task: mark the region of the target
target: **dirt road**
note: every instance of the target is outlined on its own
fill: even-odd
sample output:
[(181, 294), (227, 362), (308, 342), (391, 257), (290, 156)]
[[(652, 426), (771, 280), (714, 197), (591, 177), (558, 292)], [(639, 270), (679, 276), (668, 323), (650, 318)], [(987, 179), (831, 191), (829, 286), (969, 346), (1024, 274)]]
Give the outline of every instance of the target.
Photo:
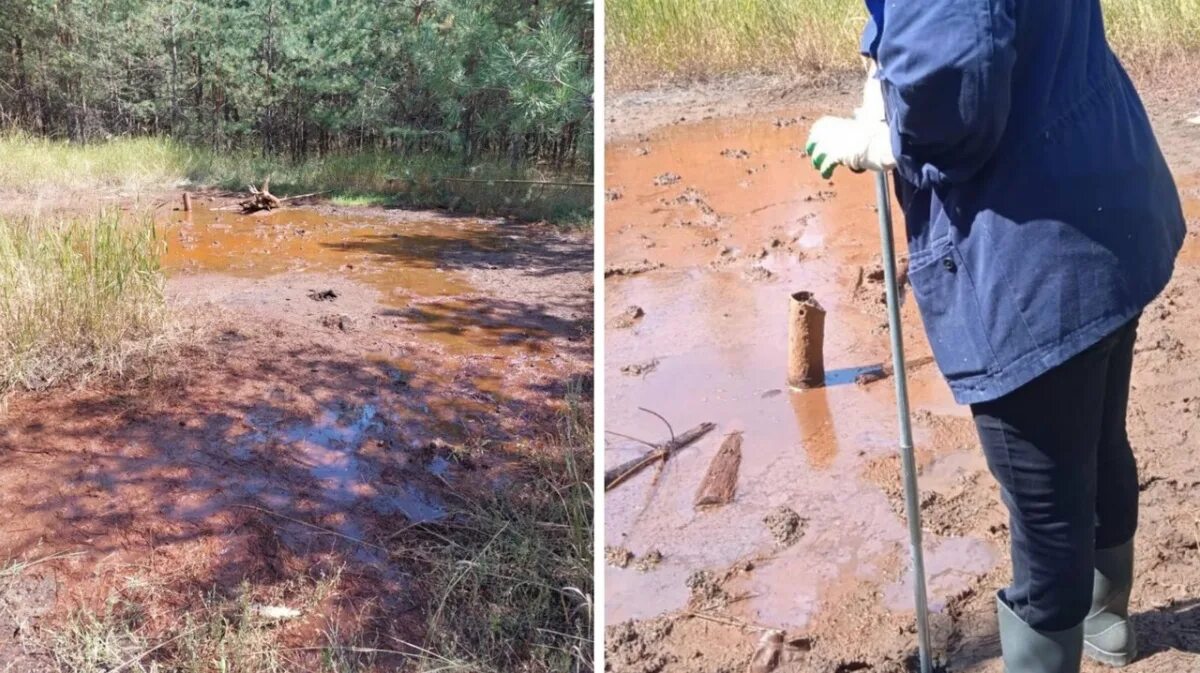
[[(718, 430), (670, 460), (656, 477), (651, 470), (610, 492), (606, 500), (608, 671), (641, 673), (745, 670), (762, 630), (783, 629), (794, 642), (783, 669), (801, 672), (907, 671), (915, 655), (911, 587), (895, 435), (893, 381), (854, 382), (889, 359), (872, 180), (844, 172), (822, 181), (800, 155), (807, 128), (818, 116), (854, 106), (854, 84), (810, 91), (763, 80), (623, 95), (609, 100), (607, 160), (606, 315), (627, 317), (609, 324), (606, 335), (606, 430), (654, 442), (670, 436), (662, 421), (638, 409), (648, 408), (669, 419), (676, 432), (709, 420)], [(1190, 441), (1200, 429), (1200, 382), (1194, 374), (1200, 307), (1200, 248), (1191, 235), (1173, 283), (1142, 319), (1130, 422), (1141, 471), (1143, 515), (1138, 541), (1139, 587), (1133, 603), (1145, 657), (1129, 670), (1151, 673), (1200, 669), (1200, 520), (1196, 510), (1200, 473)], [(965, 410), (955, 405), (931, 358), (911, 297), (902, 310), (919, 466), (935, 648), (950, 671), (1000, 672), (992, 594), (1007, 581), (1007, 521)], [(1159, 133), (1185, 196), (1193, 230), (1200, 222), (1200, 127), (1185, 122), (1200, 101), (1167, 90), (1148, 96)], [(826, 310), (825, 351), (828, 387), (791, 393), (786, 386), (788, 296), (800, 290), (812, 292)], [(736, 500), (728, 506), (697, 512), (692, 498), (725, 433), (744, 432)], [(635, 442), (609, 434), (605, 464), (614, 466), (645, 450)]]
[[(569, 390), (591, 385), (591, 235), (564, 235), (547, 226), (385, 209), (293, 207), (255, 218), (215, 209), (231, 199), (201, 197), (193, 213), (159, 210), (159, 232), (167, 244), (168, 300), (198, 332), (179, 360), (150, 383), (131, 388), (104, 385), (18, 396), (10, 402), (0, 434), (0, 559), (39, 559), (67, 553), (0, 585), (0, 660), (28, 672), (50, 664), (41, 635), (80, 608), (99, 611), (137, 587), (149, 633), (196, 607), (201, 596), (235, 597), (249, 588), (287, 601), (297, 584), (339, 577), (338, 587), (287, 628), (283, 641), (301, 648), (322, 642), (321, 634), (336, 633), (350, 642), (395, 650), (398, 642), (421, 642), (425, 601), (401, 553), (406, 526), (445, 519), (467, 498), (523, 479), (522, 461), (544, 449)], [(319, 651), (289, 655), (296, 670), (317, 670)], [(380, 656), (377, 670), (394, 670), (397, 661)]]

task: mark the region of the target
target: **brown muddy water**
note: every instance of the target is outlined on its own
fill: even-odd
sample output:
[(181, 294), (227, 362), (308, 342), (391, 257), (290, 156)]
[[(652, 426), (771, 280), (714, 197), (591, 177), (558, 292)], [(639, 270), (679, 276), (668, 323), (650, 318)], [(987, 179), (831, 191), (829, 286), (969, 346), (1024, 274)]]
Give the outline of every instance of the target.
[(520, 257), (524, 233), (507, 232), (495, 221), (445, 216), (432, 213), (393, 216), (356, 209), (292, 207), (249, 216), (221, 209), (218, 203), (197, 200), (193, 212), (170, 211), (159, 214), (159, 231), (167, 245), (161, 264), (168, 275), (177, 278), (207, 274), (260, 279), (278, 276), (336, 278), (370, 289), (386, 314), (401, 317), (422, 340), (436, 343), (450, 356), (465, 356), (486, 351), (495, 357), (544, 352), (542, 341), (552, 335), (527, 321), (506, 321), (502, 311), (479, 300), (493, 289), (473, 282), (474, 272), (498, 268), (496, 263)]
[[(664, 423), (638, 408), (653, 410), (670, 421), (676, 434), (706, 420), (719, 424), (716, 432), (675, 456), (655, 478), (651, 470), (606, 494), (607, 545), (624, 547), (638, 557), (657, 550), (663, 561), (650, 569), (606, 567), (608, 624), (669, 614), (689, 606), (688, 579), (695, 571), (753, 567), (726, 580), (730, 615), (762, 626), (802, 631), (852, 585), (876, 586), (871, 594), (897, 616), (911, 615), (912, 588), (906, 527), (894, 493), (881, 486), (878, 466), (894, 464), (898, 431), (892, 378), (856, 385), (855, 375), (891, 361), (879, 263), (879, 233), (872, 176), (839, 171), (831, 180), (821, 180), (801, 151), (812, 115), (728, 118), (676, 125), (608, 144), (607, 156), (606, 314), (638, 317), (609, 323), (606, 333), (606, 465), (616, 465), (646, 449), (611, 432), (655, 442), (670, 437)], [(965, 408), (955, 405), (932, 360), (915, 305), (907, 296), (902, 313), (921, 487), (926, 495), (971, 491), (970, 499), (990, 501), (980, 477), (989, 478)], [(1007, 558), (988, 522), (967, 526), (953, 520), (975, 512), (926, 508), (925, 553), (931, 608), (937, 613)], [(825, 335), (826, 388), (794, 392), (786, 386), (788, 300), (797, 291), (811, 291), (827, 311)], [(692, 508), (697, 488), (725, 433), (744, 432), (736, 501), (703, 513)], [(801, 516), (803, 536), (794, 545), (779, 547), (762, 519), (782, 505)], [(1200, 182), (1184, 178), (1180, 185), (1189, 219), (1200, 217)], [(1200, 260), (1200, 246), (1193, 234), (1185, 244), (1181, 264)], [(896, 245), (904, 249), (903, 218), (894, 211)]]
[[(829, 588), (847, 582), (882, 580), (884, 600), (898, 612), (910, 605), (906, 527), (879, 487), (861, 476), (868, 463), (896, 452), (897, 422), (892, 379), (857, 386), (855, 376), (890, 361), (882, 284), (869, 273), (878, 262), (879, 234), (872, 177), (841, 172), (823, 181), (801, 155), (803, 119), (743, 118), (675, 126), (607, 147), (607, 263), (611, 272), (640, 265), (654, 270), (609, 277), (605, 308), (610, 317), (637, 305), (645, 314), (630, 327), (606, 332), (607, 430), (656, 442), (667, 437), (667, 427), (639, 407), (663, 414), (678, 432), (704, 421), (717, 422), (719, 431), (673, 458), (656, 481), (644, 475), (607, 494), (607, 544), (625, 546), (637, 556), (657, 548), (665, 559), (652, 571), (607, 568), (607, 620), (647, 618), (684, 608), (688, 600), (687, 576), (698, 570), (722, 571), (738, 560), (754, 559), (755, 570), (737, 582), (732, 612), (750, 621), (778, 628), (804, 628), (820, 609)], [(826, 310), (825, 351), (827, 387), (793, 393), (786, 385), (788, 299), (800, 290), (811, 291)], [(926, 543), (932, 607), (996, 564), (1001, 554), (986, 540), (928, 535)], [(911, 300), (903, 308), (912, 408), (939, 415), (962, 415), (934, 367)], [(696, 488), (724, 433), (745, 432), (736, 502), (717, 511), (696, 512), (691, 505)], [(918, 425), (915, 438), (931, 478), (952, 479), (965, 469), (979, 469), (983, 458), (967, 445), (928, 446), (934, 434)], [(803, 537), (791, 547), (779, 548), (761, 520), (779, 505), (792, 508), (805, 520)], [(609, 434), (605, 462), (612, 466), (645, 449)], [(650, 372), (631, 376), (627, 366), (656, 362)], [(897, 214), (896, 240), (904, 240)]]
[(483, 221), (455, 220), (452, 225), (444, 220), (391, 221), (382, 216), (293, 207), (253, 216), (214, 209), (208, 203), (198, 202), (192, 213), (174, 212), (163, 219), (162, 232), (169, 245), (162, 261), (166, 272), (216, 272), (248, 277), (263, 277), (285, 272), (334, 273), (375, 288), (385, 304), (402, 305), (414, 297), (448, 296), (466, 293), (474, 289), (463, 274), (438, 263), (441, 253), (448, 251), (484, 256), (504, 245), (503, 237)]

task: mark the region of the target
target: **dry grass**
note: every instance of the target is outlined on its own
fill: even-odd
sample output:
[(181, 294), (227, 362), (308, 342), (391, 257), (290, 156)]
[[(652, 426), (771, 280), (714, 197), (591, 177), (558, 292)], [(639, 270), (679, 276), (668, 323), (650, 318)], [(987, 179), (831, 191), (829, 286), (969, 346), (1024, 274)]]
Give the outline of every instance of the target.
[(209, 150), (189, 147), (166, 138), (117, 138), (87, 145), (42, 139), (23, 134), (0, 135), (0, 190), (17, 194), (33, 213), (65, 200), (95, 200), (97, 196), (130, 199), (183, 185), (244, 190), (249, 183), (257, 184), (271, 175), (273, 191), (281, 195), (324, 191), (333, 201), (349, 205), (372, 204), (441, 208), (482, 215), (505, 215), (569, 224), (591, 222), (592, 188), (488, 181), (579, 182), (580, 176), (561, 175), (533, 166), (512, 166), (498, 161), (482, 161), (467, 167), (456, 157), (423, 154), (408, 156), (383, 151), (315, 157), (296, 162), (251, 151), (215, 154)]
[[(862, 0), (801, 0), (779, 3), (768, 0), (611, 0), (606, 4), (607, 24), (608, 81), (611, 88), (633, 88), (650, 81), (658, 82), (737, 74), (760, 73), (810, 76), (832, 70), (845, 70), (857, 67), (859, 36), (866, 17)], [(1200, 0), (1103, 0), (1109, 36), (1118, 52), (1137, 70), (1150, 70), (1162, 63), (1200, 52)]]
[(0, 397), (16, 389), (38, 389), (99, 374), (126, 376), (140, 375), (169, 346), (172, 326), (163, 297), (163, 278), (159, 268), (160, 245), (150, 220), (127, 221), (113, 212), (90, 217), (71, 219), (0, 219)]
[(655, 80), (684, 79), (731, 74), (813, 72), (851, 67), (857, 60), (858, 37), (866, 15), (861, 0), (802, 0), (782, 3), (769, 0), (612, 0), (606, 4), (608, 71), (608, 82), (619, 87), (632, 86), (648, 77)]
[(375, 651), (346, 640), (332, 625), (323, 629), (321, 642), (299, 648), (288, 644), (290, 623), (321, 618), (316, 612), (325, 601), (339, 589), (340, 573), (318, 580), (296, 580), (265, 589), (244, 584), (233, 598), (212, 594), (196, 597), (195, 608), (184, 614), (166, 616), (152, 613), (161, 602), (164, 589), (152, 578), (133, 576), (111, 594), (104, 608), (98, 611), (76, 611), (65, 624), (51, 630), (44, 641), (33, 646), (51, 655), (56, 669), (64, 673), (105, 673), (118, 670), (133, 673), (281, 673), (298, 670), (295, 662), (302, 654), (307, 661), (319, 660), (321, 673), (353, 673), (369, 670)]
[(455, 670), (479, 672), (522, 671), (529, 673), (588, 673), (593, 670), (594, 614), (593, 556), (592, 415), (589, 392), (575, 389), (569, 394), (559, 433), (545, 442), (549, 448), (519, 483), (486, 499), (464, 498), (450, 524), (423, 527), (405, 534), (403, 547), (395, 552), (414, 561), (420, 569), (416, 574), (431, 601), (427, 616), (425, 642), (417, 648), (419, 671)]
[[(1200, 0), (1102, 0), (1105, 9), (1107, 33), (1112, 44), (1128, 66), (1141, 73), (1151, 73), (1165, 66), (1191, 58), (1200, 52)], [(1189, 72), (1186, 77), (1193, 77)]]

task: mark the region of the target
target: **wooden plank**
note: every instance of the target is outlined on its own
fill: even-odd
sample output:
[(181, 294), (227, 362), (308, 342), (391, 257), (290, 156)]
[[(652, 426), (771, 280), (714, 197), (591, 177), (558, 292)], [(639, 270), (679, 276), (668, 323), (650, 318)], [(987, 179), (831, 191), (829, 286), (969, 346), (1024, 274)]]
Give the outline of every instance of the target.
[(742, 433), (738, 432), (727, 436), (711, 462), (695, 497), (694, 506), (698, 509), (721, 506), (732, 502), (735, 496), (741, 457)]

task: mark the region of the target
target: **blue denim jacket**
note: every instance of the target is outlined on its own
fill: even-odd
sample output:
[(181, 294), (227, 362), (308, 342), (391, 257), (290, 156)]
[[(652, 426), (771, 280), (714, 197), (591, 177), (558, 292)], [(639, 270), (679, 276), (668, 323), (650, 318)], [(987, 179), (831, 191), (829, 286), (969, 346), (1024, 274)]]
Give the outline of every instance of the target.
[(1106, 41), (1099, 0), (1048, 2), (1033, 0), (870, 0), (871, 19), (863, 36), (863, 52), (877, 58), (897, 166), (897, 195), (906, 219), (910, 256), (909, 278), (937, 362), (959, 404), (977, 403), (1003, 396), (1081, 352), (1135, 316), (1167, 285), (1186, 231), (1178, 194), (1137, 93)]

